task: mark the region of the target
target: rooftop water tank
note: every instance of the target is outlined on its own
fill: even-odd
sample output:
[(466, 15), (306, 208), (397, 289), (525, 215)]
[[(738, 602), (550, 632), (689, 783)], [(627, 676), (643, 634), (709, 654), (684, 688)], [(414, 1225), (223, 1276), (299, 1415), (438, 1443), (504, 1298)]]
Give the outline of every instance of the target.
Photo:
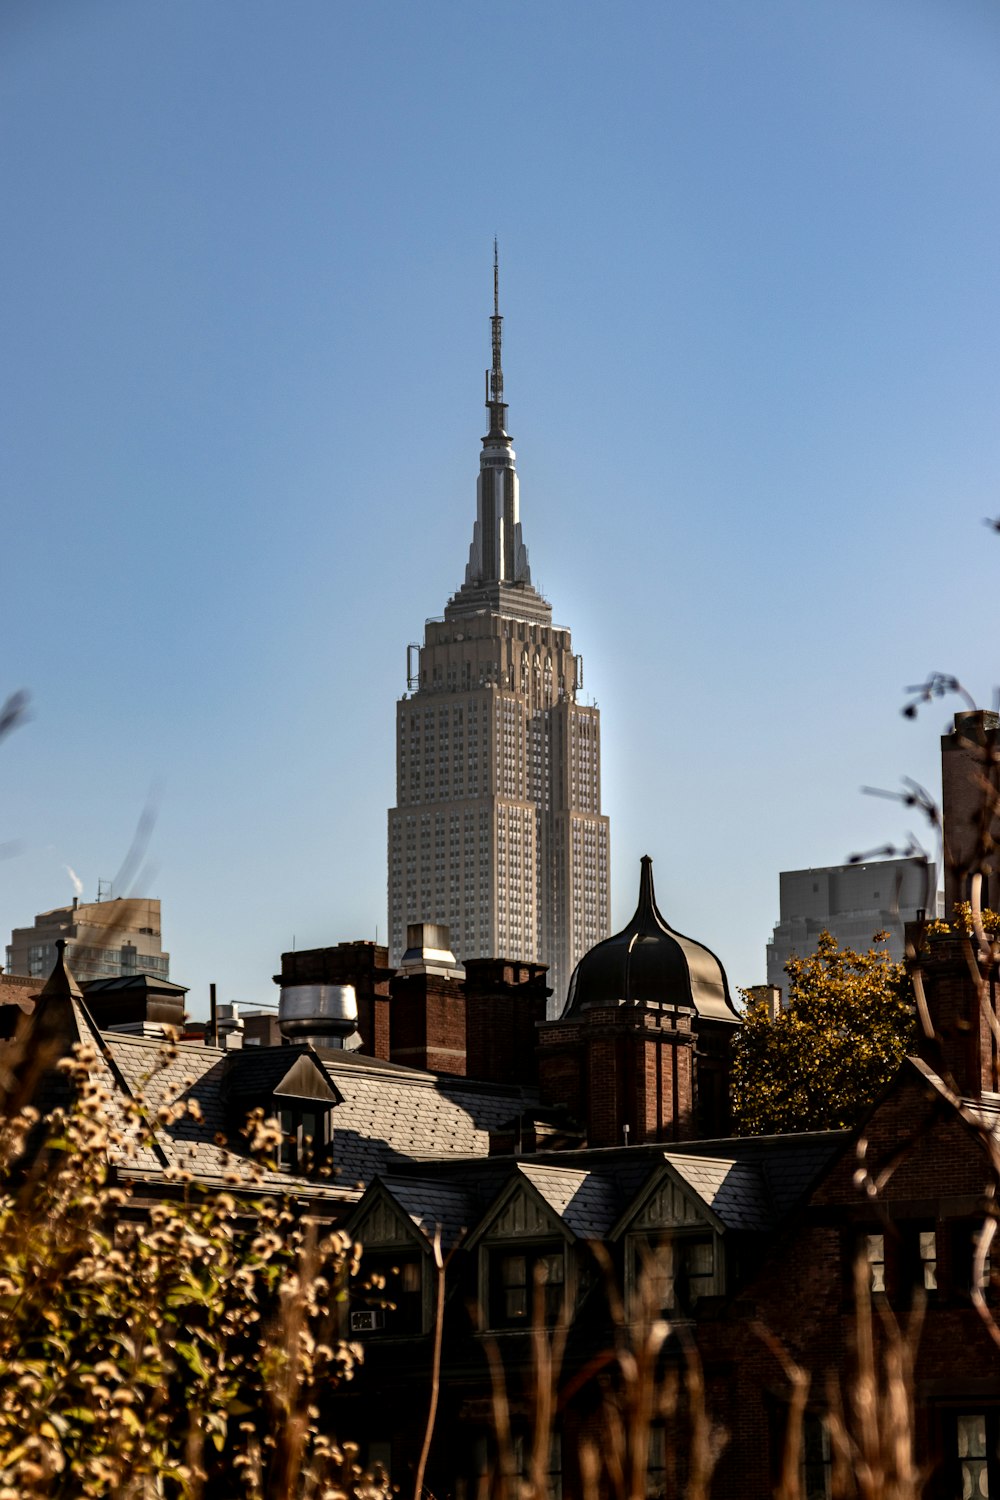
[(354, 986), (317, 983), (282, 987), (279, 1004), (279, 1028), (285, 1041), (295, 1044), (308, 1043), (317, 1048), (354, 1050), (361, 1042), (357, 1034), (358, 1010)]

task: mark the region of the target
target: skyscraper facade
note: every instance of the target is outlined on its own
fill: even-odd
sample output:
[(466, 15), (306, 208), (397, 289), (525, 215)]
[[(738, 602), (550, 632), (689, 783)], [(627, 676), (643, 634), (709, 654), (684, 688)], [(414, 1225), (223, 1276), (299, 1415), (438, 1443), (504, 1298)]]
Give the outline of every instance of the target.
[(573, 653), (569, 629), (553, 625), (551, 605), (533, 588), (519, 515), (518, 479), (504, 401), (497, 271), (495, 260), (491, 364), (485, 390), (490, 429), (482, 441), (476, 517), (464, 583), (448, 602), (442, 618), (427, 620), (423, 643), (408, 658), (408, 689), (397, 705), (397, 800), (388, 817), (390, 961), (400, 962), (409, 922), (447, 922), (458, 959), (495, 956), (549, 964), (555, 1005), (561, 1005), (578, 958), (610, 931), (608, 818), (601, 813), (599, 710), (580, 701), (583, 659)]

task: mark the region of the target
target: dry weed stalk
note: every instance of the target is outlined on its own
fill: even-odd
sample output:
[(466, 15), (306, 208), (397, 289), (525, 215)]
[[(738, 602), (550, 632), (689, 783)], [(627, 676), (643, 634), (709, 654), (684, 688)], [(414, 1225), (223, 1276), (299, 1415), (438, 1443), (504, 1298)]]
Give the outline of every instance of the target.
[(612, 1340), (569, 1379), (561, 1379), (567, 1339), (571, 1330), (568, 1304), (550, 1329), (545, 1325), (543, 1287), (536, 1281), (532, 1324), (528, 1460), (520, 1474), (514, 1456), (509, 1390), (510, 1371), (506, 1369), (495, 1340), (486, 1343), (493, 1393), (493, 1422), (497, 1448), (496, 1472), (483, 1476), (480, 1496), (498, 1500), (550, 1500), (548, 1460), (567, 1408), (590, 1385), (599, 1393), (599, 1405), (579, 1441), (577, 1455), (582, 1500), (648, 1500), (654, 1434), (663, 1447), (657, 1455), (657, 1471), (663, 1473), (664, 1494), (679, 1500), (708, 1500), (712, 1474), (726, 1437), (709, 1417), (700, 1359), (685, 1324), (671, 1324), (659, 1314), (650, 1273), (642, 1274), (634, 1305), (626, 1311), (607, 1251), (598, 1242), (590, 1246), (603, 1274), (612, 1325)]

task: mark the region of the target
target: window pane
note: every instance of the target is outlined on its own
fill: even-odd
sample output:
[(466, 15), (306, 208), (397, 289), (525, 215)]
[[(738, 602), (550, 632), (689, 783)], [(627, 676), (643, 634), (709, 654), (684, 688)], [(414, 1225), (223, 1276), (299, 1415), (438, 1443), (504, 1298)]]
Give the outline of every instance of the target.
[(526, 1283), (526, 1258), (522, 1255), (509, 1255), (502, 1258), (502, 1282), (505, 1287), (524, 1287)]
[(513, 1287), (505, 1290), (504, 1299), (504, 1311), (506, 1320), (522, 1319), (527, 1316), (527, 1289), (523, 1287)]
[(675, 1299), (674, 1282), (674, 1246), (669, 1241), (651, 1245), (643, 1239), (636, 1244), (634, 1254), (635, 1285), (640, 1306), (647, 1306), (658, 1311), (665, 1311), (673, 1308)]
[(934, 1230), (930, 1231), (921, 1231), (919, 1235), (919, 1250), (922, 1267), (922, 1277), (923, 1285), (926, 1290), (937, 1290), (936, 1267), (936, 1235)]
[(885, 1259), (884, 1234), (868, 1234), (866, 1238), (867, 1257), (870, 1270), (870, 1284), (872, 1292), (885, 1292)]
[(647, 1468), (646, 1492), (647, 1500), (660, 1500), (666, 1494), (665, 1475), (666, 1466), (665, 1433), (662, 1425), (656, 1424), (650, 1427)]
[(540, 1280), (543, 1284), (554, 1283), (562, 1284), (564, 1277), (564, 1261), (561, 1253), (544, 1256), (539, 1259), (537, 1271)]
[(981, 1414), (958, 1416), (957, 1427), (959, 1457), (986, 1457), (986, 1431), (985, 1416)]
[[(979, 1278), (979, 1288), (984, 1291), (990, 1288), (992, 1279), (991, 1274), (991, 1245), (985, 1256)], [(977, 1235), (973, 1241), (973, 1267), (975, 1263), (975, 1256), (978, 1252), (979, 1244)]]
[(291, 1111), (282, 1110), (279, 1117), (282, 1135), (279, 1157), (280, 1166), (287, 1171), (294, 1171), (297, 1163), (297, 1146), (296, 1123), (294, 1115)]
[(804, 1500), (830, 1500), (832, 1493), (832, 1454), (828, 1424), (819, 1413), (808, 1412), (803, 1415), (802, 1436), (802, 1488), (804, 1492)]
[(962, 1500), (988, 1500), (989, 1490), (988, 1468), (986, 1453), (986, 1422), (983, 1414), (961, 1415), (957, 1418), (957, 1444), (962, 1486)]
[(711, 1277), (714, 1270), (714, 1263), (713, 1246), (711, 1241), (695, 1241), (688, 1247), (686, 1259), (689, 1275), (696, 1277)]

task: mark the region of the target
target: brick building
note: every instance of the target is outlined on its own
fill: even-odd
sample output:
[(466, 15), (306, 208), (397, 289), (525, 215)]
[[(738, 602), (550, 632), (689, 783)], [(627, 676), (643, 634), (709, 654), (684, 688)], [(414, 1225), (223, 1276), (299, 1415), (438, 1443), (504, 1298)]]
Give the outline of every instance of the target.
[[(344, 1399), (344, 1424), (403, 1485), (420, 1445), (426, 1406), (413, 1393), (426, 1389), (434, 1308), (433, 1239), (439, 1233), (448, 1259), (440, 1410), (427, 1481), (435, 1495), (471, 1495), (497, 1461), (488, 1350), (499, 1349), (507, 1385), (513, 1463), (526, 1465), (533, 1424), (532, 1309), (567, 1334), (546, 1477), (550, 1493), (576, 1497), (585, 1489), (578, 1462), (585, 1441), (601, 1441), (600, 1412), (614, 1383), (612, 1349), (621, 1333), (609, 1311), (605, 1270), (623, 1292), (626, 1325), (647, 1328), (649, 1308), (637, 1313), (643, 1275), (670, 1330), (659, 1359), (659, 1377), (684, 1368), (690, 1343), (699, 1349), (709, 1420), (724, 1435), (712, 1493), (766, 1500), (779, 1480), (794, 1389), (788, 1371), (798, 1365), (812, 1377), (802, 1421), (801, 1477), (809, 1500), (832, 1494), (834, 1452), (826, 1413), (835, 1386), (848, 1393), (858, 1343), (857, 1274), (870, 1294), (878, 1349), (887, 1325), (923, 1316), (910, 1385), (916, 1453), (933, 1500), (1000, 1493), (1000, 1356), (980, 1309), (1000, 1311), (1000, 1292), (983, 1242), (1000, 1114), (997, 983), (976, 986), (967, 939), (911, 932), (930, 1029), (858, 1131), (730, 1138), (716, 1112), (727, 1090), (727, 1044), (737, 1023), (722, 968), (708, 949), (674, 933), (656, 910), (650, 865), (644, 860), (639, 905), (631, 924), (581, 962), (561, 1018), (537, 1025), (538, 1102), (526, 1105), (519, 1123), (535, 1126), (561, 1109), (561, 1136), (505, 1125), (491, 1132), (488, 1159), (397, 1160), (373, 1179), (346, 1221), (386, 1288), (355, 1303), (351, 1324), (365, 1346), (365, 1366)], [(691, 1440), (682, 1429), (674, 1451), (667, 1420), (655, 1423), (646, 1463), (648, 1494), (670, 1493), (669, 1463), (684, 1464)]]
[[(627, 1330), (648, 1337), (652, 1314), (666, 1323), (655, 1373), (682, 1378), (691, 1346), (699, 1351), (709, 1421), (723, 1434), (712, 1493), (762, 1500), (774, 1492), (795, 1392), (790, 1369), (809, 1371), (802, 1470), (809, 1500), (831, 1494), (830, 1382), (848, 1379), (859, 1337), (853, 1286), (860, 1265), (881, 1329), (924, 1306), (911, 1383), (917, 1451), (930, 1500), (1000, 1493), (1000, 1354), (980, 1311), (1000, 1310), (987, 1238), (1000, 1116), (1000, 1007), (995, 974), (962, 936), (913, 933), (926, 1033), (859, 1131), (732, 1138), (727, 1115), (729, 1049), (739, 1023), (721, 963), (707, 947), (674, 931), (656, 908), (650, 861), (643, 861), (637, 910), (629, 925), (580, 960), (560, 1016), (547, 1019), (545, 967), (487, 959), (456, 965), (442, 930), (416, 926), (398, 971), (378, 945), (354, 943), (282, 957), (283, 992), (353, 986), (357, 1030), (343, 1045), (179, 1046), (171, 1066), (159, 1067), (156, 1028), (182, 1007), (182, 987), (115, 986), (99, 1023), (61, 959), (35, 1014), (44, 1033), (97, 1042), (96, 1068), (112, 1102), (145, 1087), (152, 1111), (194, 1096), (201, 1116), (164, 1124), (138, 1158), (115, 1161), (142, 1199), (169, 1192), (178, 1165), (209, 1185), (240, 1155), (238, 1124), (255, 1105), (282, 1119), (282, 1160), (261, 1186), (248, 1167), (246, 1192), (279, 1192), (360, 1239), (379, 1288), (359, 1291), (342, 1330), (364, 1344), (365, 1364), (339, 1397), (339, 1431), (359, 1440), (365, 1460), (384, 1463), (402, 1488), (410, 1482), (423, 1435), (435, 1316), (434, 1238), (448, 1253), (440, 1408), (426, 1482), (436, 1496), (470, 1496), (498, 1461), (488, 1351), (499, 1349), (507, 1387), (513, 1464), (526, 1464), (533, 1424), (532, 1314), (566, 1333), (552, 1435), (545, 1454), (549, 1493), (571, 1500), (585, 1490), (579, 1462), (586, 1441), (601, 1443), (603, 1407), (620, 1392), (614, 1346)], [(670, 1493), (670, 1463), (683, 1465), (691, 1439), (660, 1414), (644, 1462), (649, 1495)], [(618, 1322), (609, 1307), (608, 1274), (624, 1300)], [(332, 1173), (319, 1179), (307, 1164), (311, 1155)]]

